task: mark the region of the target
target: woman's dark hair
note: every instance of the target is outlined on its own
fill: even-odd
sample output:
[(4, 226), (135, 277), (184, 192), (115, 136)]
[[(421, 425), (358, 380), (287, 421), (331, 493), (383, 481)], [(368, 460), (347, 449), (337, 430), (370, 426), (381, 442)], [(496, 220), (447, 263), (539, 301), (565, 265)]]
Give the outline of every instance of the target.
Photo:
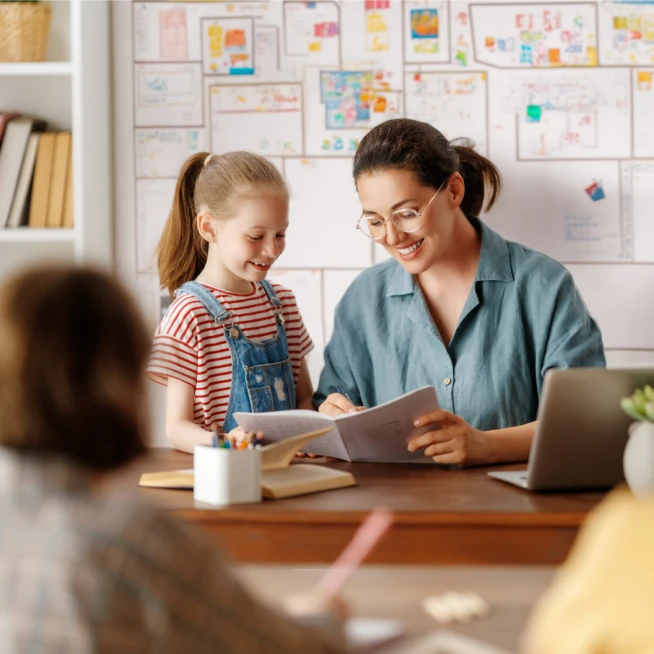
[(465, 181), (465, 194), (460, 206), (466, 217), (478, 216), (484, 209), (489, 210), (497, 199), (501, 189), (501, 176), (494, 164), (474, 150), (468, 142), (458, 144), (448, 142), (442, 133), (428, 123), (403, 118), (386, 121), (375, 127), (364, 136), (355, 154), (353, 172), (355, 184), (361, 176), (387, 170), (406, 170), (414, 172), (422, 185), (437, 189), (455, 172), (459, 172)]
[(42, 266), (19, 274), (0, 287), (0, 445), (26, 454), (65, 456), (88, 468), (100, 470), (118, 467), (144, 451), (144, 375), (151, 344), (151, 338), (132, 299), (120, 285), (104, 273), (81, 268), (53, 266)]

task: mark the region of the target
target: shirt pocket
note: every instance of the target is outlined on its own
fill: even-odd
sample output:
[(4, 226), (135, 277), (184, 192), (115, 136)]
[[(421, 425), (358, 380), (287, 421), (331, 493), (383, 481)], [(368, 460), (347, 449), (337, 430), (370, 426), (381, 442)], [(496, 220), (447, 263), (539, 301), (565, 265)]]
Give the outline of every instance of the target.
[(295, 408), (295, 395), (291, 372), (291, 367), (289, 358), (277, 363), (269, 363), (256, 366), (247, 366), (246, 371), (246, 384), (253, 412), (259, 412), (289, 410)]

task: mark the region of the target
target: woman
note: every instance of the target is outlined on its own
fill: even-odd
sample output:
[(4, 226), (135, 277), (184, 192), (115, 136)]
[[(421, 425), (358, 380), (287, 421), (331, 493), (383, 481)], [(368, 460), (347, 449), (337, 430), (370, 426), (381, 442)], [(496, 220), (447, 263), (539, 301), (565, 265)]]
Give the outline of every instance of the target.
[[(339, 622), (328, 612), (317, 621), (336, 628), (330, 633), (302, 626), (254, 601), (235, 580), (213, 544), (149, 506), (99, 492), (99, 480), (143, 451), (144, 373), (151, 340), (129, 296), (114, 282), (103, 274), (77, 269), (45, 267), (19, 275), (0, 289), (0, 572), (3, 590), (0, 600), (0, 649), (9, 654), (63, 652), (74, 654), (195, 652), (211, 654), (341, 652)], [(306, 602), (295, 598), (293, 608), (316, 623), (316, 613), (333, 607), (309, 596)]]
[(504, 239), (477, 218), (486, 204), (488, 210), (498, 198), (501, 185), (499, 172), (491, 162), (466, 146), (452, 145), (433, 126), (413, 120), (397, 119), (378, 125), (363, 138), (354, 160), (353, 175), (363, 209), (357, 230), (382, 245), (393, 259), (362, 272), (349, 288), (336, 309), (334, 332), (325, 352), (325, 366), (313, 401), (321, 412), (334, 416), (361, 406), (370, 407), (425, 385), (435, 385), (441, 410), (421, 416), (416, 425), (433, 425), (433, 429), (408, 443), (410, 452), (423, 447), (425, 455), (442, 464), (474, 465), (525, 460), (529, 454), (543, 377), (548, 368), (606, 365), (600, 331), (585, 306), (567, 269), (549, 257)]

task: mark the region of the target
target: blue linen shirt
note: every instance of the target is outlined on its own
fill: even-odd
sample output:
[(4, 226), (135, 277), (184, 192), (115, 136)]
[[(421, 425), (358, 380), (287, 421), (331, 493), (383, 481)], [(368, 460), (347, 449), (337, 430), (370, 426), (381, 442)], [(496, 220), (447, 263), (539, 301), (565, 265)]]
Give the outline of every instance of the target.
[(325, 364), (314, 400), (317, 407), (341, 385), (355, 404), (372, 407), (425, 385), (435, 385), (440, 406), (460, 416), (475, 428), (487, 430), (519, 425), (535, 421), (544, 374), (550, 368), (587, 367), (606, 367), (601, 332), (588, 311), (568, 270), (555, 260), (519, 244), (508, 241), (476, 218), (472, 223), (481, 235), (481, 252), (475, 279), (449, 346), (445, 346), (415, 278), (394, 259), (375, 266), (361, 273), (350, 286), (336, 308), (333, 335), (325, 350)]

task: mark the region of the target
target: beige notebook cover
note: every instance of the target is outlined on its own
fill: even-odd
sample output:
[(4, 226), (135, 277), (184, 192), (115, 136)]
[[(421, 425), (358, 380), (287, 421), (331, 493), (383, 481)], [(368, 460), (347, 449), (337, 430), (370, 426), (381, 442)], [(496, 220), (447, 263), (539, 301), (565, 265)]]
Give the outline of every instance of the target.
[(74, 225), (74, 206), (73, 183), (72, 146), (72, 136), (71, 138), (70, 150), (68, 160), (68, 167), (66, 175), (66, 186), (64, 200), (63, 215), (62, 226), (66, 228), (72, 228)]
[(41, 134), (39, 141), (37, 152), (32, 189), (32, 194), (29, 218), (29, 226), (33, 228), (42, 228), (46, 225), (53, 159), (55, 138), (55, 132), (46, 132)]
[(64, 202), (67, 183), (67, 177), (69, 169), (68, 162), (70, 156), (71, 146), (71, 133), (63, 131), (56, 133), (55, 137), (53, 161), (51, 179), (51, 186), (49, 194), (46, 227), (63, 227), (63, 222)]
[[(350, 473), (315, 464), (299, 464), (289, 465), (296, 453), (312, 440), (330, 431), (329, 427), (264, 446), (261, 451), (262, 457), (261, 485), (263, 497), (275, 499), (356, 485), (354, 476)], [(141, 474), (139, 486), (174, 489), (193, 489), (193, 469)]]

